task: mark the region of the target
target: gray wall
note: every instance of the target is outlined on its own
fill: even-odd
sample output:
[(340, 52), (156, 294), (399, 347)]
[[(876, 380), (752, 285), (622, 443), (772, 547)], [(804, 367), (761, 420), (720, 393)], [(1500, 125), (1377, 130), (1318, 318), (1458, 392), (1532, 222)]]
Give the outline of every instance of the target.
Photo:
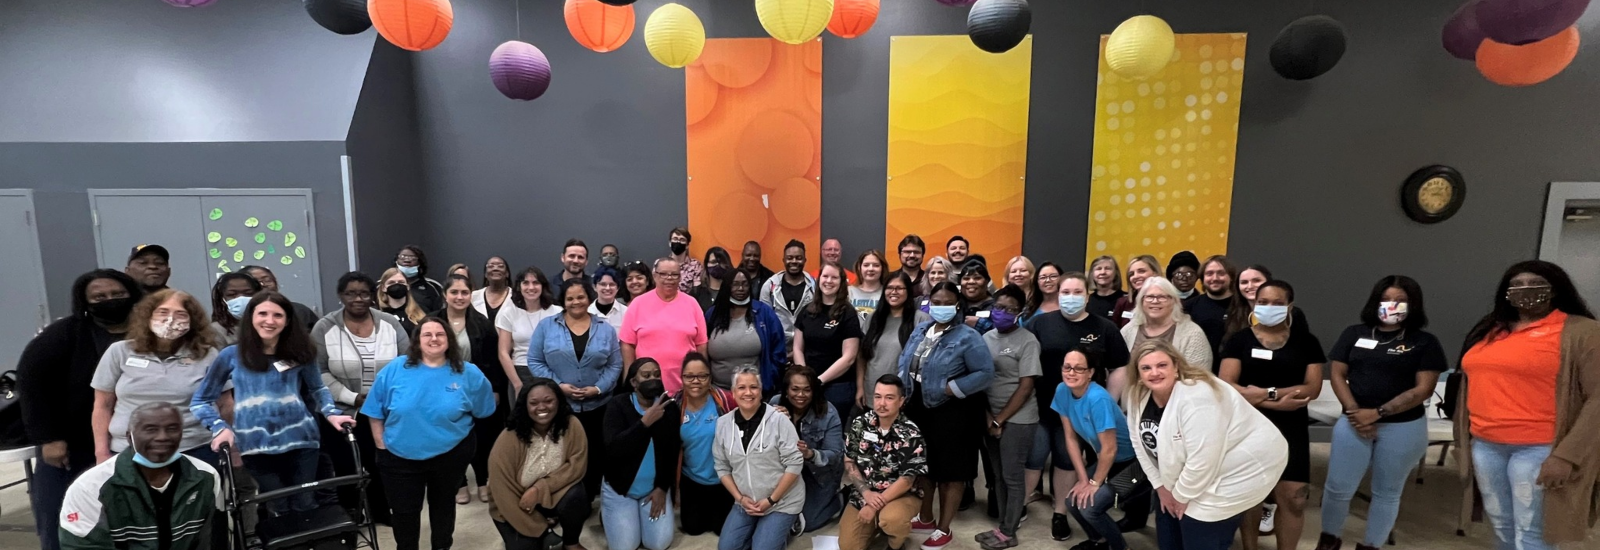
[[(275, 143), (135, 144), (111, 143), (0, 143), (0, 188), (33, 188), (51, 314), (58, 317), (70, 311), (70, 287), (75, 277), (96, 267), (95, 240), (86, 189), (181, 188), (312, 188), (319, 258), (325, 303), (334, 304), (332, 283), (345, 269), (345, 238), (339, 158), (343, 151), (343, 142), (281, 142)], [(294, 297), (314, 307), (318, 304), (308, 297)]]
[[(1600, 65), (1587, 47), (1567, 73), (1529, 90), (1496, 87), (1442, 51), (1436, 37), (1459, 0), (1319, 3), (1318, 7), (1349, 26), (1350, 50), (1336, 70), (1312, 82), (1289, 82), (1273, 74), (1266, 60), (1270, 42), (1282, 25), (1308, 13), (1306, 4), (1273, 0), (1221, 1), (1163, 0), (1146, 3), (1180, 32), (1249, 32), (1250, 38), (1240, 132), (1230, 251), (1240, 262), (1264, 263), (1295, 284), (1319, 334), (1329, 344), (1343, 326), (1352, 322), (1373, 280), (1398, 272), (1417, 277), (1428, 291), (1436, 331), (1452, 349), (1472, 322), (1487, 309), (1490, 291), (1504, 266), (1535, 255), (1546, 181), (1593, 181), (1600, 161), (1591, 149), (1600, 137), (1600, 114), (1589, 108)], [(549, 94), (531, 104), (505, 100), (487, 83), (485, 61), (497, 43), (515, 36), (510, 5), (462, 2), (456, 5), (457, 32), (438, 49), (416, 56), (417, 100), (432, 230), (426, 240), (438, 263), (461, 260), (477, 265), (489, 254), (504, 254), (516, 265), (555, 266), (561, 242), (571, 236), (620, 244), (627, 259), (661, 254), (667, 228), (685, 222), (683, 77), (653, 62), (643, 47), (640, 29), (620, 52), (595, 55), (569, 39), (556, 6), (524, 7), (522, 34), (548, 53), (555, 71)], [(1035, 41), (1025, 248), (1029, 256), (1073, 265), (1083, 259), (1090, 163), (1098, 36), (1137, 11), (1129, 3), (1034, 1)], [(885, 2), (875, 29), (858, 40), (824, 39), (823, 234), (844, 239), (848, 254), (883, 245), (888, 39), (895, 34), (961, 34), (966, 12), (929, 1)], [(1469, 201), (1455, 219), (1429, 227), (1409, 221), (1398, 208), (1398, 186), (1411, 171), (1437, 162), (1458, 167), (1468, 179)], [(748, 2), (689, 1), (714, 37), (764, 36)], [(635, 4), (642, 22), (663, 1), (643, 0)]]
[[(346, 149), (352, 163), (352, 186), (360, 268), (376, 278), (392, 263), (398, 248), (409, 243), (421, 243), (431, 224), (422, 205), (429, 203), (427, 190), (423, 183), (422, 160), (419, 146), (411, 54), (380, 40), (374, 46), (364, 85), (350, 126)], [(430, 257), (430, 273), (437, 280), (449, 265)]]
[(202, 8), (180, 9), (155, 0), (6, 0), (0, 5), (0, 58), (0, 141), (47, 142), (333, 141), (344, 140), (376, 31), (350, 37), (334, 35), (313, 23), (299, 1), (229, 0)]

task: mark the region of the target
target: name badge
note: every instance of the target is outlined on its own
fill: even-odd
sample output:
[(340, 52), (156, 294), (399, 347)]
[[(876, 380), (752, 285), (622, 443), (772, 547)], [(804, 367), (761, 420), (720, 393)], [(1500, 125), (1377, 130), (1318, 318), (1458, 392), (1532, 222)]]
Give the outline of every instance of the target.
[(1256, 348), (1252, 350), (1252, 358), (1266, 360), (1271, 360), (1273, 357), (1273, 351), (1265, 349)]
[(879, 442), (879, 438), (877, 434), (871, 431), (863, 432), (863, 439), (868, 442), (877, 443)]
[(1133, 319), (1135, 315), (1133, 311), (1126, 311), (1121, 314), (1121, 318), (1128, 319)]
[(990, 318), (990, 311), (986, 310), (976, 312), (975, 316), (978, 318)]
[(135, 368), (147, 368), (150, 361), (140, 358), (128, 358), (125, 364), (126, 367)]
[(1375, 349), (1377, 342), (1376, 340), (1367, 338), (1361, 338), (1355, 343), (1355, 347), (1365, 349)]
[(285, 372), (293, 368), (295, 366), (283, 361), (277, 361), (273, 365), (278, 372)]

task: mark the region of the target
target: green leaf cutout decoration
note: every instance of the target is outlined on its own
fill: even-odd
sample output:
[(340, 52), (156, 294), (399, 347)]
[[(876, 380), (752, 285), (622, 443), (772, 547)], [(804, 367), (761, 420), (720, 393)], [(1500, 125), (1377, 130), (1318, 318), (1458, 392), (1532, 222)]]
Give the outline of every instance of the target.
[(276, 251), (274, 246), (270, 245), (268, 245), (267, 249), (267, 253), (272, 254), (276, 254)]
[(234, 252), (233, 257), (233, 262), (243, 262), (245, 256), (244, 251), (240, 250)]
[(218, 208), (213, 208), (208, 215), (209, 219), (213, 221), (221, 219), (224, 215), (222, 209)]
[(218, 248), (213, 248), (209, 250), (209, 255), (212, 259), (216, 259), (221, 257), (221, 252)]
[(245, 227), (250, 228), (254, 228), (258, 226), (259, 222), (258, 218), (254, 217), (248, 217), (244, 222)]
[(228, 237), (224, 240), (224, 244), (228, 247), (236, 247), (238, 244), (238, 240), (232, 237)]
[(306, 257), (306, 253), (304, 247), (298, 246), (294, 248), (294, 252), (295, 256), (302, 259)]
[(293, 259), (289, 256), (286, 255), (281, 257), (280, 262), (284, 265), (289, 265), (293, 263)]
[(290, 232), (285, 235), (284, 240), (284, 246), (288, 247), (294, 245), (295, 242), (297, 242), (297, 236), (294, 232)]
[(207, 239), (208, 243), (216, 243), (222, 239), (221, 233), (215, 232), (211, 232), (207, 234)]
[(264, 258), (266, 254), (264, 251), (258, 250), (254, 252), (253, 257), (256, 260), (260, 260)]
[(268, 229), (275, 231), (281, 231), (283, 228), (283, 222), (280, 220), (273, 220), (268, 223)]
[(226, 271), (228, 267), (228, 263), (226, 259), (218, 261), (217, 267), (222, 269)]
[(265, 243), (266, 239), (265, 233), (256, 233), (254, 237), (254, 241), (259, 244)]

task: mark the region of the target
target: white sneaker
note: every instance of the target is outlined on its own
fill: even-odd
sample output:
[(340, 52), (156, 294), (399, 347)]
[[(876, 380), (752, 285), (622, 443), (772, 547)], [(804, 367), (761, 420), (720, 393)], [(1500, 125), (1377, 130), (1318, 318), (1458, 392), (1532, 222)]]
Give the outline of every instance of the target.
[(1275, 528), (1275, 521), (1274, 523), (1275, 512), (1278, 507), (1276, 504), (1263, 504), (1263, 511), (1259, 526), (1259, 530), (1260, 534), (1269, 534), (1273, 532)]

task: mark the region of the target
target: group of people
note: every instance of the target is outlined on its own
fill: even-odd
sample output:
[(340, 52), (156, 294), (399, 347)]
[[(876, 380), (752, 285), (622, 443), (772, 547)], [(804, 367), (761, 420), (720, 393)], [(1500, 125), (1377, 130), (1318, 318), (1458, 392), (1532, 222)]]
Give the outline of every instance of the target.
[[(1424, 405), (1449, 363), (1438, 338), (1428, 332), (1422, 287), (1405, 275), (1381, 278), (1331, 348), (1314, 337), (1292, 286), (1261, 266), (1181, 252), (1170, 259), (1097, 257), (1084, 272), (1017, 256), (990, 277), (990, 263), (959, 235), (933, 258), (916, 234), (899, 241), (894, 271), (884, 253), (868, 250), (846, 267), (838, 240), (823, 242), (820, 266), (809, 270), (805, 243), (787, 242), (779, 272), (765, 268), (759, 243), (746, 243), (737, 262), (719, 246), (693, 259), (688, 230), (674, 228), (664, 258), (623, 264), (618, 247), (604, 244), (593, 270), (584, 241), (566, 242), (555, 274), (490, 257), (477, 281), (458, 263), (437, 283), (421, 247), (405, 246), (378, 280), (354, 271), (337, 280), (338, 309), (321, 316), (280, 294), (270, 268), (252, 266), (217, 278), (209, 304), (166, 285), (168, 252), (158, 245), (134, 248), (127, 269), (86, 272), (73, 285), (73, 314), (42, 330), (18, 361), (24, 421), (40, 452), (33, 507), (43, 548), (94, 547), (95, 541), (200, 544), (223, 499), (213, 464), (241, 465), (239, 490), (264, 492), (364, 470), (375, 475), (368, 485), (329, 496), (307, 492), (261, 507), (262, 520), (285, 521), (335, 503), (353, 508), (363, 495), (375, 521), (390, 524), (401, 550), (419, 547), (422, 504), (428, 504), (432, 548), (451, 547), (457, 506), (481, 499), (508, 549), (581, 548), (580, 535), (597, 502), (612, 550), (665, 550), (676, 533), (716, 533), (722, 550), (777, 550), (796, 535), (837, 523), (841, 550), (864, 550), (880, 532), (893, 550), (940, 550), (953, 542), (955, 514), (972, 503), (982, 469), (995, 528), (972, 535), (984, 550), (1015, 548), (1028, 502), (1048, 492), (1055, 541), (1084, 533), (1075, 550), (1127, 549), (1123, 533), (1144, 528), (1152, 512), (1161, 549), (1228, 548), (1237, 533), (1248, 550), (1266, 530), (1286, 549), (1301, 538), (1311, 479), (1307, 405), (1322, 392), (1325, 367), (1344, 413), (1334, 428), (1317, 549), (1340, 550), (1351, 497), (1370, 473), (1372, 506), (1356, 549), (1379, 549), (1395, 524), (1406, 476), (1428, 445)], [(1469, 335), (1458, 362), (1464, 380), (1454, 408), (1463, 472), (1476, 482), (1501, 548), (1543, 548), (1586, 537), (1600, 489), (1600, 328), (1566, 273), (1553, 263), (1530, 261), (1511, 266), (1498, 285), (1491, 310)], [(100, 503), (114, 489), (152, 497)], [(353, 433), (361, 464), (344, 441)]]

